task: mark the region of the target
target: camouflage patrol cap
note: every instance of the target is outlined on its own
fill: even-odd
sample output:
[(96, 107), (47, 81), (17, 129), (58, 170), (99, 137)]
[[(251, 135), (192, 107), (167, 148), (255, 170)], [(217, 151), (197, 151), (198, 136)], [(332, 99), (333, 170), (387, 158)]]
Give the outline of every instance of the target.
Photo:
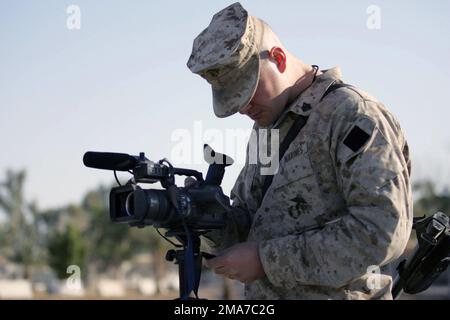
[(213, 106), (216, 116), (221, 118), (229, 116), (237, 112), (248, 104), (254, 95), (259, 79), (259, 48), (263, 32), (263, 26), (261, 21), (255, 17), (249, 16), (247, 11), (237, 2), (216, 13), (213, 17), (208, 27), (197, 36), (193, 43), (192, 53), (187, 63), (190, 70), (206, 79), (212, 85)]

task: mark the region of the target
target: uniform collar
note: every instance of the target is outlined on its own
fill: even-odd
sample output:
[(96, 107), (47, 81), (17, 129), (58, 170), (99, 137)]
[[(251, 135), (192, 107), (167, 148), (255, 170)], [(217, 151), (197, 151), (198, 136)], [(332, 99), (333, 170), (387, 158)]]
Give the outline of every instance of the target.
[(342, 79), (342, 75), (339, 67), (335, 67), (327, 70), (322, 70), (323, 73), (316, 77), (315, 81), (306, 89), (300, 94), (296, 100), (289, 105), (277, 121), (273, 125), (272, 127), (277, 127), (280, 122), (284, 119), (287, 114), (291, 112), (300, 115), (305, 116), (309, 116), (313, 109), (318, 103), (328, 88), (335, 82)]

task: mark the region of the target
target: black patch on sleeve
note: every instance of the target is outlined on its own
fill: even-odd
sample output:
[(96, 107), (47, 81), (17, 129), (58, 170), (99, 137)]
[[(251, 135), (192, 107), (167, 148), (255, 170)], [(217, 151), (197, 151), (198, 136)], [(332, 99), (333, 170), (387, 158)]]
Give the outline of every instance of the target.
[(302, 107), (302, 111), (306, 112), (312, 109), (311, 105), (306, 103), (303, 103)]
[(354, 152), (358, 151), (368, 140), (370, 136), (364, 131), (362, 129), (355, 125), (348, 135), (347, 136), (344, 141), (344, 144), (348, 147)]

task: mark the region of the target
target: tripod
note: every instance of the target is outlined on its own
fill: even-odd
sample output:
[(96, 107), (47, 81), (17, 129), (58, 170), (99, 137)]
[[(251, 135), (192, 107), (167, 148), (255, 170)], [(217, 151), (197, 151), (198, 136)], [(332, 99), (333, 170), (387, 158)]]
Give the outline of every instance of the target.
[[(166, 258), (167, 261), (174, 261), (175, 264), (178, 264), (179, 282), (179, 290), (180, 296), (176, 300), (199, 300), (198, 295), (198, 291), (200, 282), (202, 265), (202, 257), (209, 258), (214, 256), (200, 251), (200, 236), (207, 231), (191, 231), (190, 235), (187, 234), (185, 230), (172, 230), (166, 232), (166, 236), (171, 237), (175, 237), (181, 244), (182, 249), (178, 250), (172, 249), (167, 251)], [(191, 297), (190, 295), (193, 290), (195, 297)], [(189, 239), (191, 242), (191, 249), (189, 246)]]

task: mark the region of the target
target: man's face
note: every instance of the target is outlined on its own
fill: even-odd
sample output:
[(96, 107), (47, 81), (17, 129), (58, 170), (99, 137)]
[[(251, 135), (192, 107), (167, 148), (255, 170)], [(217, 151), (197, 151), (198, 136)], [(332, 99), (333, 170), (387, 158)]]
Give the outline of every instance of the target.
[(279, 75), (278, 70), (274, 69), (271, 63), (262, 63), (260, 70), (260, 79), (255, 93), (252, 99), (248, 105), (240, 110), (239, 113), (249, 116), (253, 120), (260, 126), (264, 127), (268, 126), (276, 121), (286, 106), (287, 100), (287, 90), (283, 87), (283, 83)]

